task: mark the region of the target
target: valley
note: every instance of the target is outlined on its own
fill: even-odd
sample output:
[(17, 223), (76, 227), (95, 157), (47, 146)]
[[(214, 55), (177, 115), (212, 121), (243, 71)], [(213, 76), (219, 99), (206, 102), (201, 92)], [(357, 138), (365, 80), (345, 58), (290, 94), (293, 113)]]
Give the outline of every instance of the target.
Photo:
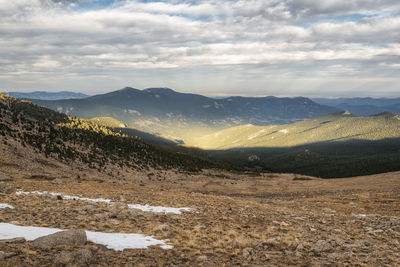
[(220, 99), (216, 99), (194, 94), (180, 93), (168, 88), (150, 88), (142, 90), (127, 87), (120, 90), (104, 94), (97, 95), (82, 99), (72, 99), (51, 101), (32, 99), (33, 103), (73, 116), (89, 119), (96, 117), (111, 117), (120, 121), (129, 127), (173, 140), (184, 140), (195, 137), (199, 137), (225, 128), (248, 123), (259, 125), (264, 125), (280, 123), (288, 123), (335, 112), (340, 109), (317, 104), (306, 98), (299, 97), (295, 98), (259, 97), (231, 97)]
[[(251, 151), (253, 166), (240, 164), (242, 151), (226, 149), (207, 151), (181, 146), (156, 140), (151, 145), (143, 140), (149, 136), (127, 135), (121, 122), (113, 118), (79, 119), (0, 94), (1, 119), (0, 128), (0, 235), (0, 262), (5, 266), (254, 266), (274, 266), (289, 265), (310, 266), (333, 265), (398, 265), (400, 249), (399, 171), (339, 179), (323, 179), (302, 173), (268, 171), (258, 167), (262, 158)], [(312, 145), (327, 141), (350, 128), (346, 124), (366, 134), (358, 136), (364, 143), (396, 138), (398, 121), (395, 114), (387, 113), (372, 117), (361, 118), (343, 112), (282, 126), (242, 126), (226, 129), (225, 140), (229, 140), (231, 134), (242, 135), (244, 142), (267, 136), (280, 134), (273, 149), (282, 149), (282, 144), (287, 143), (290, 148), (304, 146), (301, 133), (315, 131)], [(47, 235), (50, 228), (58, 231), (74, 229), (86, 233), (87, 239), (79, 243), (69, 244)], [(277, 153), (283, 158), (272, 165), (287, 164), (292, 167), (298, 164), (299, 154)], [(34, 231), (42, 231), (43, 242), (22, 233), (21, 227), (36, 227)], [(387, 146), (379, 144), (386, 154), (393, 147), (392, 157), (397, 156), (393, 142)], [(10, 234), (2, 231), (11, 227), (21, 230), (12, 237), (27, 237), (10, 239)], [(329, 165), (333, 175), (345, 165)], [(299, 164), (309, 164), (311, 158), (306, 156)], [(343, 144), (349, 148), (348, 140), (333, 142)], [(303, 150), (304, 156), (317, 153)], [(379, 156), (379, 165), (386, 165), (382, 161), (383, 157)], [(344, 126), (335, 132), (338, 123)], [(105, 236), (114, 235), (113, 242)], [(291, 154), (296, 160), (287, 160)], [(355, 165), (348, 157), (346, 162)]]

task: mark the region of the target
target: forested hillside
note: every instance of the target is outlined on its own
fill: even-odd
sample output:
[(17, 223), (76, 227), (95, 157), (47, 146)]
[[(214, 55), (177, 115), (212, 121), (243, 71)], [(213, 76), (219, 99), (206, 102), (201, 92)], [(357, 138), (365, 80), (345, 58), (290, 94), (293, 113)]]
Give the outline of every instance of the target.
[(195, 171), (205, 168), (219, 167), (218, 165), (204, 158), (198, 158), (182, 151), (180, 153), (170, 150), (159, 148), (144, 142), (138, 138), (122, 134), (109, 128), (90, 121), (69, 117), (46, 108), (37, 106), (27, 101), (22, 101), (0, 94), (0, 135), (4, 144), (10, 139), (15, 139), (24, 146), (29, 146), (48, 157), (56, 158), (62, 161), (82, 163), (99, 170), (106, 169), (109, 164), (123, 167), (139, 169), (156, 168), (174, 168), (187, 171)]

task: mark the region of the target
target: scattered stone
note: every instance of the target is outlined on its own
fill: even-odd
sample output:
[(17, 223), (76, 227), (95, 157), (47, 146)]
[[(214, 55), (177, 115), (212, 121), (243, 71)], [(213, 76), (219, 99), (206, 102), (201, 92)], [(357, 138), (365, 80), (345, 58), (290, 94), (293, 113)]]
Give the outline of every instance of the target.
[(5, 182), (12, 181), (12, 178), (8, 176), (2, 172), (0, 170), (0, 180), (1, 182)]
[(73, 253), (74, 263), (78, 265), (78, 266), (82, 266), (89, 265), (92, 261), (93, 256), (92, 252), (88, 249), (81, 249)]
[(93, 205), (86, 205), (81, 208), (83, 211), (91, 211), (95, 208), (94, 207)]
[(324, 240), (319, 240), (318, 242), (311, 246), (310, 250), (313, 252), (318, 254), (322, 252), (328, 252), (332, 250), (333, 248), (331, 244), (328, 241)]
[(204, 255), (199, 256), (197, 257), (197, 261), (204, 262), (202, 261), (207, 261), (208, 259), (208, 257)]
[(63, 251), (55, 256), (55, 260), (54, 261), (57, 267), (58, 266), (64, 266), (72, 263), (74, 260), (73, 254), (70, 252), (65, 252)]
[(325, 212), (332, 213), (336, 213), (336, 211), (332, 209), (328, 208), (323, 208), (324, 213)]
[(15, 186), (9, 183), (4, 182), (0, 182), (0, 194), (10, 194), (16, 192), (16, 190)]
[(111, 219), (110, 221), (109, 219), (110, 224), (115, 225), (113, 226), (118, 225), (121, 223), (119, 220), (115, 219)]
[(25, 238), (21, 237), (18, 237), (16, 238), (9, 239), (1, 240), (0, 239), (0, 243), (12, 243), (16, 244), (18, 243), (22, 243), (26, 242)]
[(164, 232), (169, 232), (171, 230), (169, 226), (165, 224), (160, 224), (162, 225), (158, 225), (156, 228), (157, 231)]
[(5, 258), (5, 253), (2, 251), (0, 251), (0, 261), (4, 260)]
[(276, 246), (280, 244), (280, 238), (278, 237), (276, 238), (270, 238), (265, 241), (264, 244), (270, 246)]
[(58, 178), (54, 179), (50, 182), (54, 184), (59, 184), (60, 185), (64, 183)]
[(87, 241), (87, 239), (85, 231), (81, 230), (69, 230), (65, 231), (59, 232), (56, 233), (41, 237), (37, 238), (38, 239), (33, 240), (33, 244), (40, 247), (49, 247), (63, 245), (69, 246), (78, 245), (84, 245)]
[(280, 224), (281, 227), (285, 227), (289, 225), (289, 224), (283, 221), (280, 223)]
[(242, 254), (244, 258), (246, 258), (250, 257), (253, 252), (253, 249), (249, 248), (245, 248), (244, 250), (243, 248)]

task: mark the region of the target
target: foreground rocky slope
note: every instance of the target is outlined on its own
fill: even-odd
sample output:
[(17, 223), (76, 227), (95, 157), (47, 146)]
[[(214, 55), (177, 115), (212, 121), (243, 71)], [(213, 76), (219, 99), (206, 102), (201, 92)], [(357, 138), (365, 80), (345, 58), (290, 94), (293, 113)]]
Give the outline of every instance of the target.
[[(5, 156), (0, 159), (0, 169), (11, 181), (3, 182), (25, 192), (39, 191), (58, 192), (63, 195), (74, 195), (82, 197), (111, 199), (115, 204), (68, 199), (52, 195), (20, 194), (13, 191), (0, 195), (0, 203), (6, 203), (15, 207), (0, 209), (0, 221), (19, 225), (53, 227), (64, 229), (77, 229), (115, 233), (139, 233), (167, 241), (174, 248), (166, 250), (159, 247), (144, 249), (127, 249), (120, 252), (89, 242), (79, 245), (64, 245), (43, 248), (22, 240), (0, 241), (2, 263), (6, 266), (62, 266), (74, 264), (80, 266), (278, 266), (286, 265), (317, 266), (325, 265), (394, 266), (400, 264), (400, 197), (400, 173), (388, 173), (374, 176), (335, 180), (324, 180), (287, 174), (264, 174), (256, 177), (225, 172), (205, 171), (201, 174), (189, 175), (170, 171), (141, 173), (123, 173), (118, 178), (92, 170), (87, 172), (54, 161), (44, 169), (34, 160), (26, 160), (23, 165), (13, 165), (17, 157), (9, 150), (7, 154), (2, 150)], [(128, 208), (131, 203), (191, 208), (191, 211), (175, 214), (154, 213)]]

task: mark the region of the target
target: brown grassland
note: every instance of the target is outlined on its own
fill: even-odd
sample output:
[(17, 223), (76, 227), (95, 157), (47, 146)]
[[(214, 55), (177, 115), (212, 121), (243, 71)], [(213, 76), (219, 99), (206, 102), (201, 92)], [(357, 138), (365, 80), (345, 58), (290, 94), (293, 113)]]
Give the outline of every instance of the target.
[[(289, 174), (262, 173), (258, 176), (207, 170), (200, 173), (182, 173), (171, 170), (152, 170), (141, 172), (116, 168), (106, 173), (78, 165), (71, 166), (35, 153), (29, 148), (9, 140), (8, 145), (0, 144), (0, 170), (12, 179), (11, 183), (18, 189), (25, 191), (49, 191), (94, 198), (101, 197), (114, 200), (118, 205), (61, 199), (51, 196), (6, 194), (0, 195), (0, 203), (12, 204), (16, 209), (0, 209), (0, 221), (22, 225), (55, 227), (65, 229), (75, 228), (95, 231), (112, 232), (141, 233), (161, 239), (168, 239), (173, 249), (166, 250), (156, 247), (145, 249), (127, 249), (121, 252), (108, 249), (103, 246), (88, 242), (84, 247), (65, 247), (37, 248), (30, 242), (0, 242), (0, 250), (7, 254), (0, 262), (1, 266), (60, 266), (64, 264), (59, 258), (64, 251), (71, 252), (84, 248), (92, 251), (92, 257), (84, 264), (94, 266), (319, 266), (400, 266), (400, 172), (352, 178), (326, 180)], [(189, 207), (193, 210), (180, 215), (145, 212), (127, 208), (126, 203), (157, 205), (172, 207)], [(72, 262), (69, 266), (80, 265)]]

